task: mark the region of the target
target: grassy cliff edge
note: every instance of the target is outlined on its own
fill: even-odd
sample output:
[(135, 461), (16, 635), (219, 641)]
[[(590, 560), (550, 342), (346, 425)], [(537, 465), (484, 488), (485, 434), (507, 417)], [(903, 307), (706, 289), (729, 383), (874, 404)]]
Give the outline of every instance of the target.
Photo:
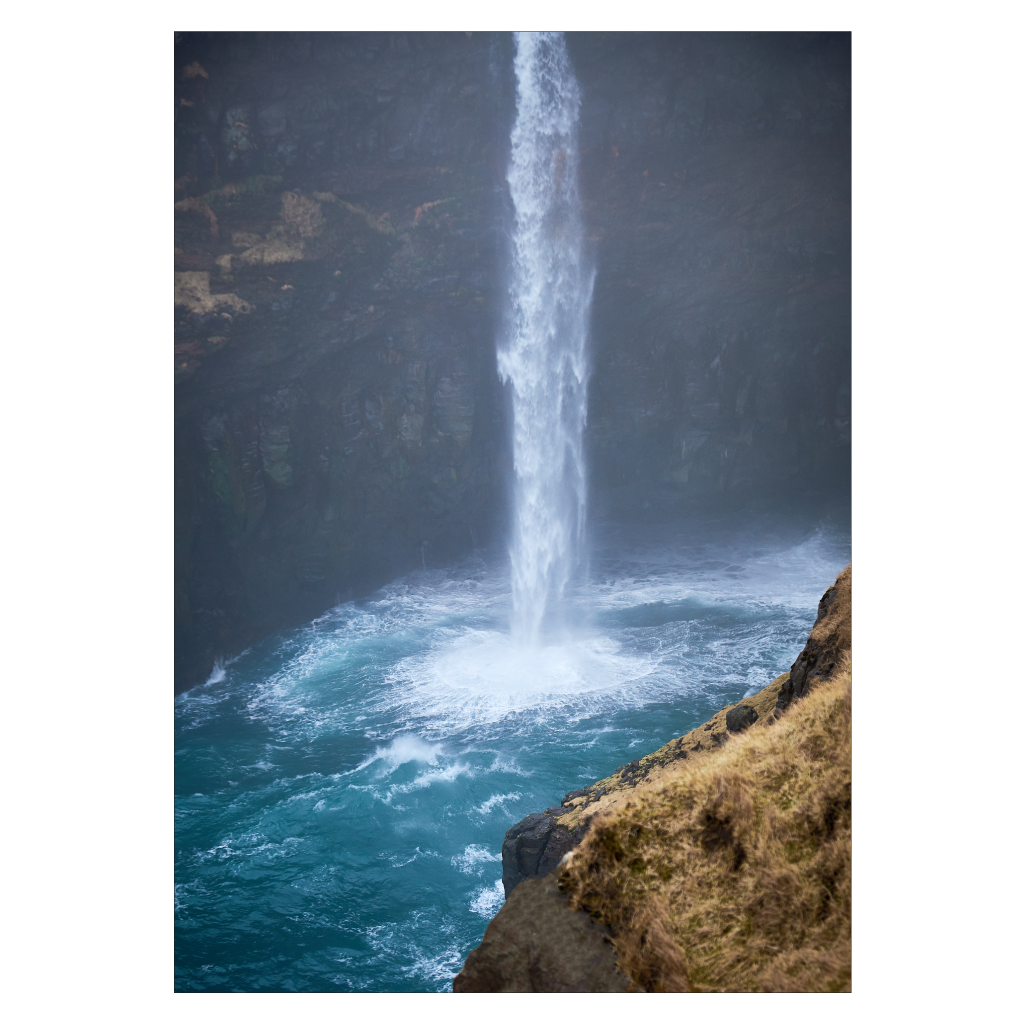
[[(756, 695), (720, 711), (706, 723), (585, 789), (566, 794), (557, 822), (584, 836), (551, 876), (520, 883), (515, 908), (521, 917), (567, 914), (595, 921), (614, 950), (619, 972), (630, 991), (835, 992), (851, 990), (851, 657), (852, 575), (849, 565), (822, 597), (813, 629), (793, 668)], [(534, 940), (502, 926), (502, 908), (455, 982), (456, 991), (588, 991), (589, 983), (569, 968), (550, 988), (493, 967), (515, 944), (529, 946)], [(533, 960), (546, 959), (539, 947), (529, 953)]]
[[(621, 969), (641, 991), (849, 991), (851, 986), (851, 569), (846, 568), (824, 599), (806, 648), (826, 651), (807, 674), (806, 694), (779, 715), (761, 716), (748, 728), (694, 765), (681, 764), (594, 817), (588, 834), (562, 865), (557, 881), (573, 909), (582, 909), (609, 927)], [(783, 676), (767, 689), (785, 686)]]

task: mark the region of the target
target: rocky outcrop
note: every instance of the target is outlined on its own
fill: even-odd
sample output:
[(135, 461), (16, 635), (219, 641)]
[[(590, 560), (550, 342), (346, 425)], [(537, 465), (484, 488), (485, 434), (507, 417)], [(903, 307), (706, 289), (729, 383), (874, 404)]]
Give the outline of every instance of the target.
[(568, 807), (552, 807), (541, 813), (531, 814), (507, 831), (502, 847), (502, 880), (506, 898), (517, 885), (526, 879), (544, 876), (553, 870), (568, 851), (578, 844), (585, 832), (585, 825), (578, 824), (571, 829), (559, 823), (559, 818), (571, 812)]
[(728, 732), (741, 732), (758, 720), (759, 714), (751, 705), (741, 704), (730, 709), (726, 715), (726, 724)]
[[(175, 45), (175, 600), (177, 689), (203, 681), (217, 655), (231, 654), (273, 629), (309, 620), (335, 601), (359, 595), (416, 566), (438, 565), (505, 535), (504, 491), (510, 472), (507, 405), (495, 369), (495, 341), (502, 325), (504, 238), (511, 217), (505, 180), (514, 98), (509, 34), (179, 33)], [(842, 34), (580, 33), (567, 38), (583, 94), (580, 128), (581, 194), (595, 267), (587, 443), (590, 504), (596, 515), (633, 516), (742, 496), (849, 488), (849, 35)]]
[(610, 943), (608, 929), (586, 913), (569, 909), (566, 898), (550, 879), (535, 879), (518, 886), (486, 929), (482, 943), (468, 957), (462, 970), (453, 980), (453, 992), (623, 992), (629, 988), (629, 979), (617, 971), (615, 951)]
[(852, 639), (852, 566), (848, 566), (821, 598), (818, 606), (816, 619), (805, 647), (791, 667), (788, 680), (780, 689), (776, 705), (776, 714), (780, 714), (794, 700), (806, 695), (815, 683), (829, 678), (841, 663), (843, 654), (851, 649)]

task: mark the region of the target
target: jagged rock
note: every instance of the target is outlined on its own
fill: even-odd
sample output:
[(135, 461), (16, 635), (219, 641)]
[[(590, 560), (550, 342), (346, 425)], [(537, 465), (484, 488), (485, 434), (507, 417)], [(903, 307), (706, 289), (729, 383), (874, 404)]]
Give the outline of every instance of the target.
[(566, 808), (549, 808), (545, 813), (532, 813), (507, 831), (502, 847), (502, 881), (506, 900), (517, 885), (526, 879), (545, 876), (555, 868), (565, 853), (577, 845), (585, 833), (586, 827), (571, 829), (557, 823), (557, 817), (567, 812)]
[(650, 770), (650, 765), (642, 763), (639, 759), (633, 761), (618, 769), (620, 780), (624, 783), (630, 785), (634, 785), (646, 778)]
[(726, 724), (728, 732), (740, 732), (750, 727), (759, 717), (757, 711), (748, 705), (740, 704), (730, 709), (726, 714)]
[(815, 682), (828, 678), (839, 663), (843, 654), (851, 649), (852, 567), (848, 565), (820, 600), (814, 625), (804, 648), (791, 667), (788, 679), (779, 691), (775, 712), (777, 717), (793, 701), (807, 694)]
[(563, 801), (570, 801), (577, 798), (586, 796), (590, 791), (590, 787), (582, 787), (568, 792), (563, 799)]
[(553, 878), (527, 880), (511, 894), (500, 912), (487, 927), (481, 945), (470, 953), (462, 970), (453, 980), (453, 992), (623, 992), (629, 989), (629, 979), (617, 971), (617, 959), (607, 928), (583, 912), (570, 910), (565, 896), (559, 892)]

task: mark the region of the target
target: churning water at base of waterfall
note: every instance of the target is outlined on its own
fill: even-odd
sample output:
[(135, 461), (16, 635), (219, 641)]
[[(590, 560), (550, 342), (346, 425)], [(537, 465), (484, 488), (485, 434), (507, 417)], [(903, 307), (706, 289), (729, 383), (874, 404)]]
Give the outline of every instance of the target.
[(788, 668), (805, 641), (823, 591), (850, 558), (849, 524), (762, 517), (756, 525), (733, 518), (678, 531), (646, 529), (643, 543), (629, 541), (632, 531), (608, 529), (594, 541), (590, 580), (576, 595), (585, 614), (575, 628), (539, 650), (519, 650), (509, 642), (510, 586), (507, 559), (474, 557), (446, 568), (411, 573), (364, 600), (341, 604), (305, 627), (276, 634), (213, 672), (209, 683), (176, 699), (176, 986), (177, 990), (294, 991), (445, 991), (502, 903), (500, 850), (505, 830), (528, 813), (556, 804), (566, 791), (596, 780), (707, 719), (715, 710), (761, 688)]

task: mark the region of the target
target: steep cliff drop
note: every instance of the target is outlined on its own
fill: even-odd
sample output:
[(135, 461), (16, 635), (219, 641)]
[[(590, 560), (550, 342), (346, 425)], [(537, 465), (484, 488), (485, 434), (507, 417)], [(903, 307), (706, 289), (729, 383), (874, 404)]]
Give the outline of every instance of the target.
[[(823, 596), (807, 643), (790, 670), (754, 696), (718, 712), (710, 721), (596, 783), (565, 795), (561, 807), (530, 815), (507, 832), (501, 855), (507, 900), (453, 982), (453, 991), (850, 991), (850, 732), (852, 569), (848, 566)], [(594, 963), (616, 963), (595, 982)]]

